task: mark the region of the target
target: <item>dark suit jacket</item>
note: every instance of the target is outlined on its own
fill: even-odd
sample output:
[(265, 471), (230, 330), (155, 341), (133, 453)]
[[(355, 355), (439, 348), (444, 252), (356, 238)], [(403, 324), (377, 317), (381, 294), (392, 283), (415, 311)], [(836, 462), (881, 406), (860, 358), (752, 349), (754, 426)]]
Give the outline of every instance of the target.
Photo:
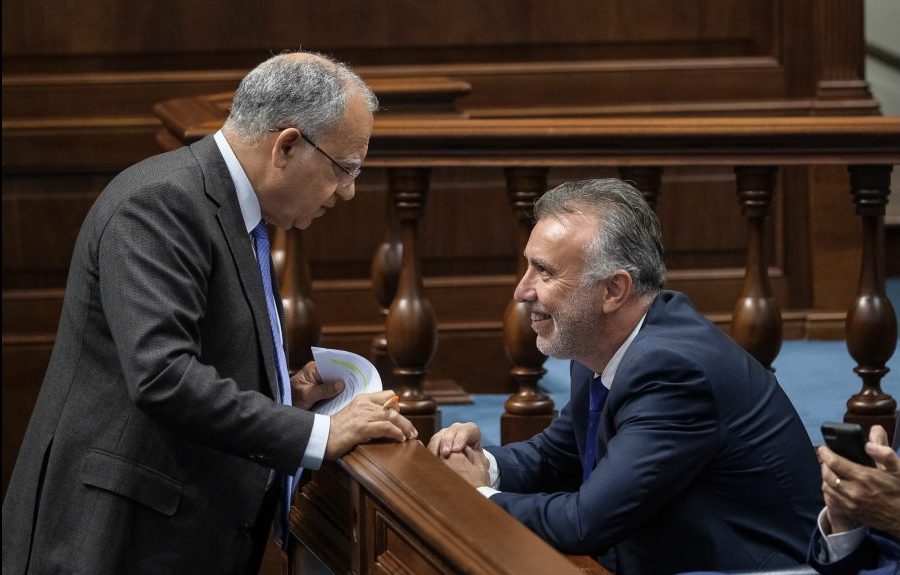
[(261, 279), (228, 170), (211, 136), (191, 146), (145, 160), (119, 174), (96, 200), (83, 225), (75, 246), (61, 319), (52, 357), (17, 460), (2, 511), (3, 575), (23, 574), (30, 553), (30, 573), (233, 573), (242, 570), (252, 549), (248, 529), (257, 515), (272, 468), (293, 473), (302, 458), (313, 423), (313, 414), (279, 404), (272, 338)]
[(573, 362), (571, 399), (550, 427), (530, 440), (490, 449), (498, 461), (502, 492), (490, 498), (562, 552), (596, 555), (615, 545), (619, 575), (674, 572), (703, 569), (737, 569), (796, 564), (805, 557), (809, 533), (822, 504), (819, 473), (813, 447), (796, 412), (773, 375), (694, 309), (683, 293), (664, 291), (655, 298), (641, 329), (623, 357), (603, 410), (597, 440), (598, 464), (583, 486), (580, 458), (586, 436), (590, 369)]

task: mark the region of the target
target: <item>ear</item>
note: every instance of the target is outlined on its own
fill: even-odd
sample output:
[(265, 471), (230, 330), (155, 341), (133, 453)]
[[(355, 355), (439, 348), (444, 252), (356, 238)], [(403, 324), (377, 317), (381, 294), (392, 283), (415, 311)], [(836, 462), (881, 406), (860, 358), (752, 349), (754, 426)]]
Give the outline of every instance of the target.
[(288, 128), (279, 132), (276, 137), (271, 153), (272, 165), (277, 168), (284, 168), (292, 154), (299, 153), (299, 145), (301, 142), (301, 132), (296, 128)]
[(607, 278), (604, 293), (603, 291), (601, 304), (605, 315), (614, 312), (621, 308), (629, 299), (632, 293), (633, 281), (629, 273), (620, 269), (615, 271), (611, 277)]

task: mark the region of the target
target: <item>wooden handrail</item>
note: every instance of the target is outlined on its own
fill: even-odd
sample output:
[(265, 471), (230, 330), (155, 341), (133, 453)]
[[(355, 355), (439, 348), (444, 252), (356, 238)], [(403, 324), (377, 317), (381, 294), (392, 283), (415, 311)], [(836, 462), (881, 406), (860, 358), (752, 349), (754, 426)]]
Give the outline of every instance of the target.
[(890, 165), (900, 163), (900, 117), (867, 117), (655, 118), (611, 119), (407, 119), (383, 117), (376, 120), (367, 165), (377, 167), (422, 166), (595, 166), (744, 165)]
[[(337, 464), (326, 464), (296, 498), (291, 521), (292, 533), (299, 543), (307, 546), (335, 572), (374, 573), (400, 565), (415, 573), (414, 564), (428, 563), (434, 572), (510, 575), (524, 573), (561, 575), (582, 573), (609, 574), (590, 558), (563, 556), (501, 509), (487, 500), (416, 441), (402, 444), (374, 444), (358, 446)], [(345, 554), (335, 553), (333, 549), (343, 549)], [(335, 491), (334, 484), (343, 486)]]

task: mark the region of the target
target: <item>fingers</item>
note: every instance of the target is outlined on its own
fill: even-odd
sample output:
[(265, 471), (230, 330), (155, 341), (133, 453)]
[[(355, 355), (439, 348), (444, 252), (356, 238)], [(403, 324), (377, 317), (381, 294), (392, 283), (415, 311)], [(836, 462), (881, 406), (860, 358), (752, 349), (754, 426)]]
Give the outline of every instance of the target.
[(374, 396), (379, 396), (375, 399), (387, 398), (391, 392), (375, 394), (371, 394), (367, 397), (358, 396), (349, 404), (332, 416), (328, 442), (326, 446), (326, 458), (333, 459), (342, 456), (358, 444), (367, 442), (374, 439), (387, 439), (400, 442), (415, 438), (419, 435), (411, 422), (394, 409), (386, 409), (379, 403), (372, 400)]
[(445, 458), (449, 457), (451, 453), (461, 453), (467, 445), (476, 446), (480, 441), (480, 431), (474, 423), (455, 423), (449, 427), (443, 429), (433, 436), (429, 444), (428, 449), (434, 454)]
[(477, 466), (482, 466), (484, 456), (480, 451), (476, 450), (469, 446), (466, 446), (464, 449), (463, 454), (470, 463)]
[(878, 445), (889, 446), (887, 434), (885, 430), (881, 425), (875, 425), (870, 428), (869, 441)]
[(361, 394), (356, 397), (363, 398), (360, 400), (378, 404), (380, 407), (396, 393), (392, 390), (382, 390), (384, 391)]
[(345, 386), (344, 382), (341, 380), (332, 380), (327, 382), (311, 386), (307, 392), (307, 396), (312, 404), (322, 400), (334, 397), (343, 391)]
[(433, 435), (428, 444), (427, 448), (430, 452), (436, 456), (440, 454), (440, 446), (442, 441), (442, 437), (446, 430), (446, 428), (439, 431)]
[(403, 436), (403, 440), (410, 439), (414, 439), (418, 437), (418, 431), (410, 421), (399, 413), (396, 409), (387, 409), (385, 410), (388, 422), (400, 430)]
[(826, 446), (821, 446), (818, 452), (820, 460), (824, 464), (837, 476), (842, 478), (851, 477), (855, 477), (865, 472), (866, 467), (855, 463), (834, 453)]
[(872, 457), (879, 469), (891, 473), (900, 473), (900, 458), (892, 448), (884, 444), (876, 444), (871, 441), (865, 445), (866, 452)]

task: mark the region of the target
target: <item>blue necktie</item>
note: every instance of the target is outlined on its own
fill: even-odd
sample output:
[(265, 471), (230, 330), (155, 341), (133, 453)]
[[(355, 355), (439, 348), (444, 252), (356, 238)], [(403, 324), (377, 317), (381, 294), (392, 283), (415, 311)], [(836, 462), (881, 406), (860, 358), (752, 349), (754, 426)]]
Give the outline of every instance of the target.
[[(289, 375), (287, 369), (280, 322), (276, 306), (271, 273), (270, 244), (265, 220), (261, 220), (251, 233), (254, 240), (258, 264), (261, 274), (275, 351), (275, 358), (278, 374), (281, 404), (292, 405)], [(279, 534), (283, 544), (288, 541), (289, 517), (290, 507), (293, 490), (293, 476), (289, 474), (283, 474), (279, 479), (283, 484), (285, 490), (283, 500), (279, 510)]]
[(597, 439), (600, 416), (609, 390), (602, 384), (601, 377), (594, 377), (590, 385), (589, 396), (589, 413), (587, 434), (586, 438), (584, 451), (582, 456), (583, 470), (583, 482), (586, 482), (596, 463), (597, 455)]

